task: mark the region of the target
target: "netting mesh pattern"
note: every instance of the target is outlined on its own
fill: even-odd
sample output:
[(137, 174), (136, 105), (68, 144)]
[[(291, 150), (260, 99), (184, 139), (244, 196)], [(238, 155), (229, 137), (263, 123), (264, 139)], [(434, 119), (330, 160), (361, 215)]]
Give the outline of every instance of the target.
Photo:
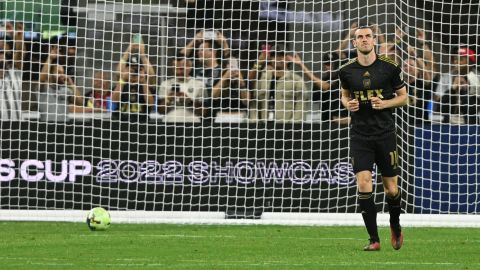
[[(233, 216), (257, 216), (264, 212), (320, 212), (341, 213), (357, 211), (357, 188), (350, 158), (349, 141), (350, 114), (340, 102), (339, 68), (357, 55), (351, 41), (355, 29), (361, 25), (371, 25), (375, 31), (377, 55), (387, 55), (402, 68), (409, 96), (409, 105), (395, 110), (403, 208), (407, 213), (479, 213), (479, 158), (478, 144), (480, 77), (477, 70), (479, 35), (479, 2), (465, 1), (460, 4), (443, 1), (371, 0), (360, 3), (356, 1), (295, 1), (291, 0), (245, 1), (218, 0), (206, 1), (106, 1), (20, 0), (0, 3), (0, 118), (1, 122), (0, 209), (87, 209), (97, 206), (120, 210), (224, 211)], [(377, 205), (383, 207), (381, 176), (373, 167)]]

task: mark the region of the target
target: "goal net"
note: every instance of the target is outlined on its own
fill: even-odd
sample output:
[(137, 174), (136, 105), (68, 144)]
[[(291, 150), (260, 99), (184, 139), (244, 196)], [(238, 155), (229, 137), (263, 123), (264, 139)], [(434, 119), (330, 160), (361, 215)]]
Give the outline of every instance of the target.
[[(399, 181), (406, 224), (479, 226), (477, 215), (480, 211), (479, 101), (480, 79), (476, 64), (479, 39), (479, 2), (386, 0), (348, 1), (243, 0), (180, 1), (158, 0), (116, 1), (17, 0), (0, 2), (0, 110), (1, 114), (0, 219), (84, 221), (86, 210), (100, 206), (112, 211), (114, 220), (125, 222), (175, 222), (317, 224), (361, 224), (357, 200), (357, 188), (350, 158), (349, 141), (349, 114), (340, 103), (338, 68), (356, 56), (351, 41), (353, 30), (360, 25), (373, 25), (377, 40), (376, 53), (392, 58), (402, 68), (409, 94), (410, 105), (394, 110), (397, 127), (398, 158), (400, 169)], [(380, 212), (387, 212), (380, 173), (373, 167), (375, 201)], [(388, 217), (380, 215), (380, 224)]]

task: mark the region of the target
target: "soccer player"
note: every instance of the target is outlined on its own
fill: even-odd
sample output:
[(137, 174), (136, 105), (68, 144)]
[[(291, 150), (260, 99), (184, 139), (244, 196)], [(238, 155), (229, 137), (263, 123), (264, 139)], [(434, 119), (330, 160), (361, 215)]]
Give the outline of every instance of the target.
[(395, 122), (392, 114), (393, 108), (407, 105), (407, 93), (405, 84), (402, 78), (401, 68), (392, 60), (384, 56), (377, 55), (375, 51), (376, 40), (372, 27), (362, 26), (355, 30), (355, 34), (353, 38), (353, 44), (357, 51), (358, 56), (342, 67), (339, 74), (342, 88), (342, 103), (351, 113), (350, 147), (353, 169), (357, 179), (359, 203), (365, 225), (370, 237), (370, 242), (363, 250), (368, 251), (375, 251), (380, 250), (380, 240), (378, 233), (376, 218), (377, 213), (373, 196), (372, 176), (373, 164), (376, 164), (382, 175), (382, 179), (390, 214), (391, 244), (395, 250), (400, 249), (403, 243), (403, 235), (399, 220), (401, 209), (401, 195), (397, 185), (398, 163), (398, 156), (396, 142)]

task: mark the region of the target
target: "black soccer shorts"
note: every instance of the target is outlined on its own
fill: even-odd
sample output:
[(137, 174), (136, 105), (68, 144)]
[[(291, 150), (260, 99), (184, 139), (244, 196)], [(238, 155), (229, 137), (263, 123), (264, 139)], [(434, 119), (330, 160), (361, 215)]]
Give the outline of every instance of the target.
[(382, 176), (389, 177), (397, 176), (399, 174), (398, 161), (398, 154), (396, 140), (396, 134), (392, 133), (386, 137), (378, 140), (373, 140), (355, 137), (350, 139), (350, 147), (353, 169), (355, 174), (361, 171), (367, 170), (372, 171), (374, 162), (382, 175)]

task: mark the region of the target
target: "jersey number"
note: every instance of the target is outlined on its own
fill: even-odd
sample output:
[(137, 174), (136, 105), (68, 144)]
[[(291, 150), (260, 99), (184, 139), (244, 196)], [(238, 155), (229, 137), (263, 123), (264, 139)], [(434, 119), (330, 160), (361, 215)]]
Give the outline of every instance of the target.
[(395, 149), (395, 151), (389, 153), (390, 155), (391, 161), (391, 165), (395, 168), (397, 168), (398, 164), (398, 153)]

